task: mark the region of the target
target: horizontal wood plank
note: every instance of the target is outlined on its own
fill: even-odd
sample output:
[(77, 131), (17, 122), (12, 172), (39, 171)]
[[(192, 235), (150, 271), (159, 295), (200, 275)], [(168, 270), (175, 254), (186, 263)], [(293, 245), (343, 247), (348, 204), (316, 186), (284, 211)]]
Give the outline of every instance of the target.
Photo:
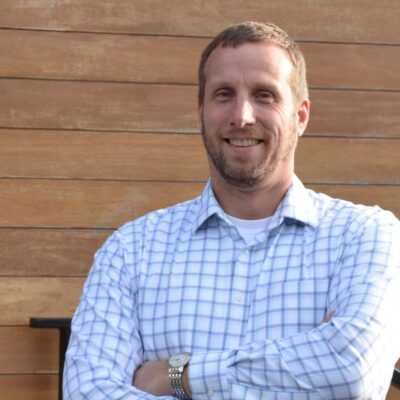
[(311, 137), (303, 137), (299, 141), (296, 157), (296, 171), (303, 181), (309, 183), (319, 183), (342, 184), (342, 183), (388, 185), (400, 185), (400, 164), (399, 160), (400, 150), (400, 139), (362, 139)]
[(316, 134), (334, 136), (386, 137), (400, 137), (400, 114), (398, 111), (400, 108), (400, 93), (394, 92), (390, 93), (368, 92), (335, 91), (311, 91), (311, 114), (309, 124), (307, 128), (306, 134), (311, 135)]
[(0, 60), (0, 76), (11, 77), (117, 81), (165, 83), (197, 84), (197, 68), (201, 52), (209, 41), (205, 39), (152, 36), (118, 35), (52, 32), (7, 30), (0, 31), (0, 50), (3, 55)]
[(58, 355), (59, 351), (59, 333), (57, 329), (34, 329), (29, 327), (17, 326), (4, 326), (0, 328), (0, 374), (6, 374), (49, 373), (57, 373), (59, 366), (59, 359)]
[(190, 181), (205, 180), (208, 175), (208, 168), (205, 153), (200, 135), (160, 134), (97, 132), (49, 131), (0, 130), (0, 176), (21, 177), (53, 177), (66, 178), (160, 180)]
[(31, 317), (71, 317), (76, 309), (82, 289), (84, 278), (66, 278), (22, 277), (0, 277), (0, 295), (4, 306), (0, 315), (0, 325), (23, 325), (27, 326)]
[[(0, 83), (0, 127), (51, 129), (116, 130), (127, 131), (198, 132), (197, 103), (197, 89), (193, 86), (156, 85), (113, 83), (56, 81), (37, 81), (13, 79), (2, 79)], [(400, 137), (400, 92), (362, 92), (329, 90), (325, 91), (316, 90), (311, 92), (312, 107), (311, 112), (311, 120), (307, 131), (308, 135), (334, 135), (372, 137)]]
[(69, 129), (131, 130), (144, 130), (175, 131), (198, 131), (197, 114), (197, 88), (190, 86), (149, 85), (116, 83), (47, 81), (7, 80), (0, 80), (0, 127), (15, 127)]
[[(170, 205), (196, 196), (202, 191), (203, 183), (127, 182), (48, 180), (33, 180), (18, 179), (14, 180), (0, 180), (0, 227), (27, 227), (90, 228), (114, 228), (149, 211)], [(318, 185), (307, 185), (332, 196), (346, 199), (354, 202), (373, 205), (377, 204), (386, 209), (393, 211), (396, 215), (400, 217), (400, 186), (350, 185)]]
[(54, 374), (52, 375), (0, 375), (0, 394), (2, 400), (58, 400), (58, 375)]
[[(209, 40), (200, 38), (154, 37), (144, 36), (95, 34), (8, 30), (0, 30), (0, 76), (7, 77), (84, 80), (166, 83), (197, 84), (197, 70), (201, 52), (206, 46)], [(400, 69), (400, 52), (398, 46), (387, 46), (321, 43), (302, 43), (301, 47), (307, 60), (310, 87), (331, 88), (400, 90), (400, 80), (397, 73)]]
[(399, 46), (379, 46), (353, 45), (326, 43), (299, 43), (306, 59), (308, 79), (310, 87), (330, 88), (389, 90), (400, 90), (400, 78), (396, 71), (400, 70), (400, 51)]
[(79, 229), (75, 230), (55, 229), (7, 229), (0, 229), (0, 247), (2, 247), (0, 276), (58, 276), (63, 277), (86, 276), (91, 264), (94, 253), (111, 233), (111, 230), (87, 230)]
[(297, 38), (331, 41), (349, 41), (399, 43), (398, 4), (397, 0), (383, 0), (379, 2), (371, 0), (355, 1), (344, 3), (339, 0), (316, 0), (312, 2), (302, 1), (288, 5), (288, 1), (272, 0), (262, 3), (257, 0), (208, 0), (200, 2), (193, 0), (182, 2), (178, 0), (148, 0), (144, 2), (140, 0), (120, 0), (117, 7), (113, 0), (106, 0), (99, 2), (95, 0), (70, 0), (66, 2), (51, 2), (24, 0), (2, 0), (0, 11), (0, 27), (62, 30), (159, 34), (201, 36), (212, 36), (229, 24), (248, 20), (273, 21)]
[(88, 228), (114, 228), (129, 220), (144, 214), (149, 211), (167, 206), (194, 197), (202, 191), (203, 183), (175, 183), (131, 182), (117, 181), (113, 182), (53, 180), (30, 180), (18, 179), (16, 180), (0, 180), (0, 227), (31, 227)]
[[(66, 178), (82, 179), (159, 180), (187, 181), (206, 180), (208, 176), (208, 168), (201, 135), (127, 133), (67, 131), (46, 131), (12, 130), (0, 129), (0, 176), (5, 177)], [(306, 183), (325, 183), (400, 184), (400, 164), (398, 160), (400, 152), (400, 139), (364, 139), (312, 137), (308, 136), (300, 139), (297, 155), (297, 172)]]

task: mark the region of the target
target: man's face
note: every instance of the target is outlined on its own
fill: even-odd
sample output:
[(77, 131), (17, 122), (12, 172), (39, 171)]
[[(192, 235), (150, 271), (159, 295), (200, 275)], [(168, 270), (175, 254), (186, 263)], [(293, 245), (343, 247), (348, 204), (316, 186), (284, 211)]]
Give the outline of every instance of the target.
[(243, 44), (237, 47), (219, 47), (212, 52), (206, 64), (205, 73), (206, 77), (204, 98), (199, 110), (203, 138), (210, 162), (211, 176), (218, 174), (226, 182), (237, 187), (252, 188), (268, 182), (269, 177), (273, 176), (278, 179), (286, 178), (293, 173), (294, 153), (298, 137), (302, 134), (307, 123), (309, 102), (306, 100), (296, 107), (289, 83), (292, 70), (292, 64), (286, 51), (276, 45), (265, 42)]

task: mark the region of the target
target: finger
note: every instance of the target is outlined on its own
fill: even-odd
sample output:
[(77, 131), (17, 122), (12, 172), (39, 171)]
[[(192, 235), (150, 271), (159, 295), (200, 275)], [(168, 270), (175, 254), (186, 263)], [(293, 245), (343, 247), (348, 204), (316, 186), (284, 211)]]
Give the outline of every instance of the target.
[(334, 308), (332, 311), (327, 314), (323, 320), (323, 323), (326, 323), (330, 321), (334, 315), (336, 311)]

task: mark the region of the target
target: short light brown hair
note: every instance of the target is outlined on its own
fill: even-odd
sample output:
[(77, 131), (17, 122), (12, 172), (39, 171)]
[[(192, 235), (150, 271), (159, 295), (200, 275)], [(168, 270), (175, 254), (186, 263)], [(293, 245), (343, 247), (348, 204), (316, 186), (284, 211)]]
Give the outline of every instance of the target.
[(293, 68), (289, 82), (292, 92), (295, 101), (300, 102), (309, 97), (306, 73), (306, 67), (304, 57), (298, 45), (289, 37), (287, 33), (273, 23), (245, 22), (230, 26), (217, 35), (209, 44), (204, 51), (200, 61), (198, 74), (199, 84), (199, 90), (198, 95), (200, 104), (202, 104), (204, 97), (206, 78), (205, 69), (207, 61), (212, 52), (218, 47), (236, 47), (244, 43), (266, 41), (278, 45), (287, 51), (293, 64)]

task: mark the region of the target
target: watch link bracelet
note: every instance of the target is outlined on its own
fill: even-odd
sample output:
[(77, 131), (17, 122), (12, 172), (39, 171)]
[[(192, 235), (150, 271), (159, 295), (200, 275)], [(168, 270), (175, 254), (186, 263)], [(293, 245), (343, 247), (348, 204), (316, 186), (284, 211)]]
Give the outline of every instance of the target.
[(171, 389), (173, 396), (179, 399), (184, 400), (191, 400), (184, 390), (182, 382), (182, 375), (186, 366), (188, 365), (190, 357), (190, 353), (186, 352), (180, 352), (175, 354), (169, 358), (168, 367), (168, 373)]

